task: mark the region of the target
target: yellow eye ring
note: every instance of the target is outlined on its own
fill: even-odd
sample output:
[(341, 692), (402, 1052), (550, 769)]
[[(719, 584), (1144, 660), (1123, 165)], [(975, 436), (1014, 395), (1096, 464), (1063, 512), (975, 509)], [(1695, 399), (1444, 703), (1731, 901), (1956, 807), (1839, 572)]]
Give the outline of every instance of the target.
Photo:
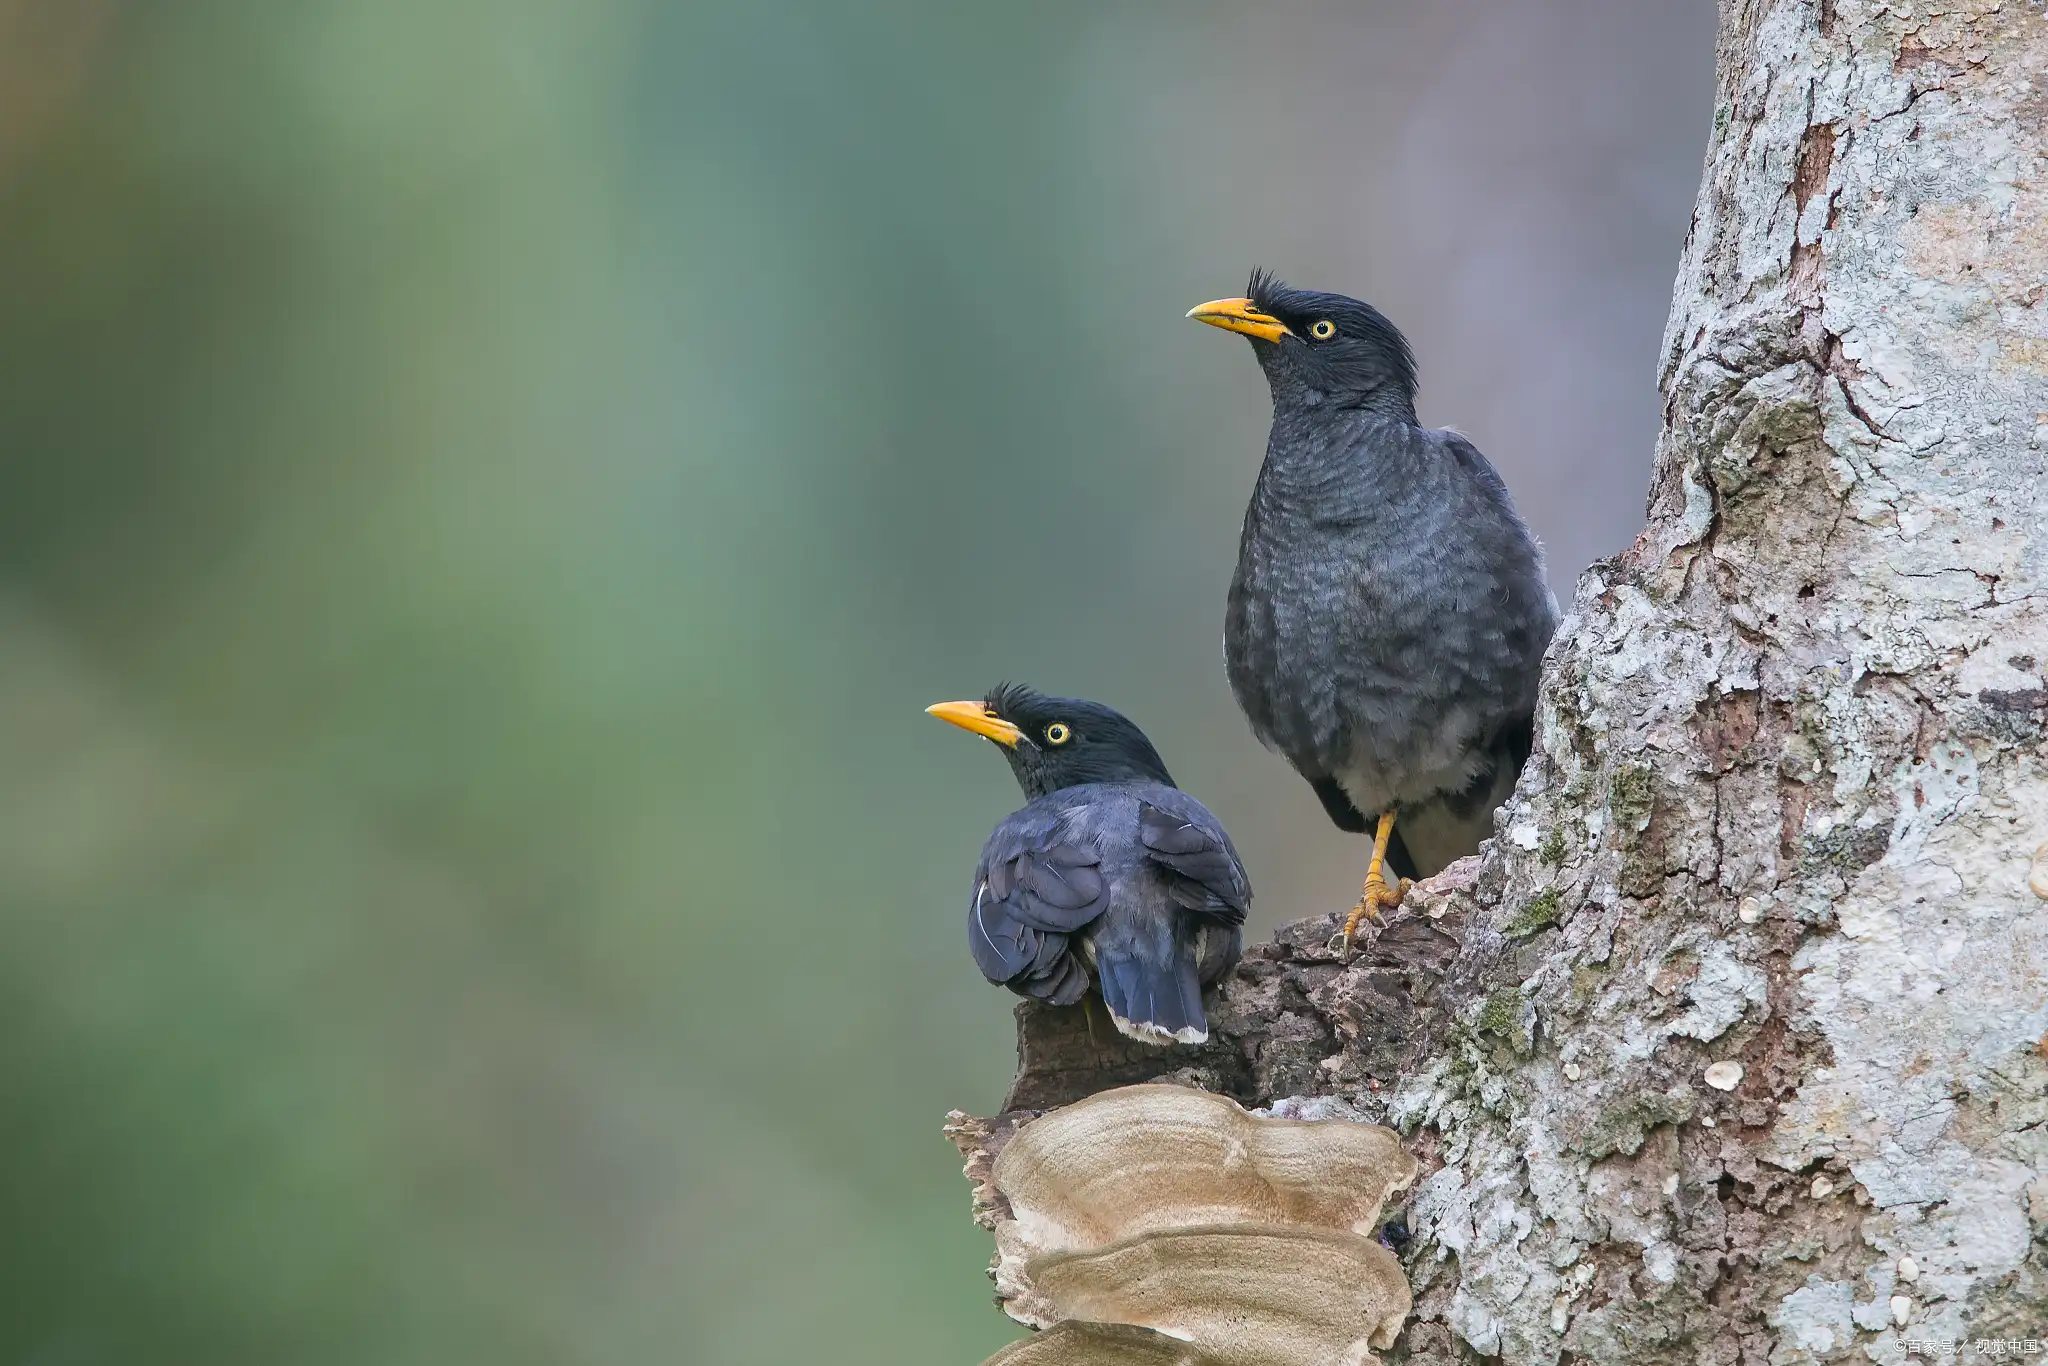
[(1060, 745), (1066, 743), (1070, 738), (1071, 733), (1067, 724), (1055, 722), (1048, 726), (1045, 731), (1045, 738), (1051, 745)]
[(1310, 326), (1309, 333), (1312, 339), (1319, 341), (1326, 341), (1335, 336), (1337, 329), (1332, 321), (1325, 319), (1317, 321)]

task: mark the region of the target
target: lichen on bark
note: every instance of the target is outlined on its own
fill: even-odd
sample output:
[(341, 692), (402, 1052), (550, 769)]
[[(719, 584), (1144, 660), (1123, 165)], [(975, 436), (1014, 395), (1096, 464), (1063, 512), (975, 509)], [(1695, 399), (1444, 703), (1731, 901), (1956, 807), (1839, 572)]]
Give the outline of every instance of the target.
[[(1631, 550), (1585, 575), (1553, 655), (1538, 750), (1501, 828), (1534, 830), (1562, 860), (1528, 856), (1534, 840), (1496, 840), (1474, 885), (1501, 893), (1479, 906), (1445, 988), (1491, 1000), (1509, 978), (1534, 1007), (1541, 1044), (1503, 1080), (1506, 1107), (1455, 1108), (1458, 1091), (1429, 1070), (1403, 1083), (1392, 1110), (1460, 1154), (1422, 1184), (1412, 1214), (1417, 1258), (1442, 1268), (1422, 1300), (1461, 1350), (1521, 1361), (1901, 1360), (1905, 1341), (2037, 1333), (2048, 1316), (2041, 1234), (2048, 1211), (2048, 1066), (2041, 1057), (2048, 909), (2025, 888), (2029, 853), (2048, 830), (2048, 765), (2038, 709), (1997, 704), (2041, 686), (2048, 535), (2040, 494), (2048, 427), (2048, 308), (2048, 27), (2038, 6), (1753, 3), (1723, 5), (1717, 122), (1665, 342), (1665, 412), (1646, 529)], [(1553, 889), (1563, 910), (1554, 947), (1526, 977), (1487, 932)], [(1700, 1084), (1705, 1065), (1725, 1058), (1743, 1069), (1731, 1093)]]

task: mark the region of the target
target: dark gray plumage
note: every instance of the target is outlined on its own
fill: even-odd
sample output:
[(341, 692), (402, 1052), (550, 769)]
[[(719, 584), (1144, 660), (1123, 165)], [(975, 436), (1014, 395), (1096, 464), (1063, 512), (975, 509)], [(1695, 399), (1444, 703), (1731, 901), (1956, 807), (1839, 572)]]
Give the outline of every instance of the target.
[(1029, 803), (996, 825), (976, 869), (968, 921), (970, 949), (986, 979), (1059, 1006), (1077, 1003), (1094, 981), (1120, 1032), (1151, 1043), (1199, 1043), (1208, 1036), (1200, 991), (1236, 963), (1252, 889), (1222, 824), (1198, 801), (1178, 788), (1144, 734), (1125, 717), (1101, 705), (1006, 685), (982, 701), (940, 704), (931, 712), (1001, 744)]
[(1248, 336), (1272, 390), (1274, 414), (1266, 455), (1247, 511), (1226, 613), (1225, 654), (1229, 682), (1256, 735), (1295, 765), (1341, 829), (1362, 831), (1383, 811), (1399, 812), (1387, 859), (1402, 876), (1425, 877), (1479, 847), (1529, 752), (1541, 659), (1558, 623), (1558, 606), (1545, 581), (1541, 550), (1494, 468), (1463, 435), (1417, 424), (1413, 359), (1400, 332), (1370, 305), (1339, 295), (1296, 290), (1256, 273), (1247, 298), (1203, 306), (1190, 315)]

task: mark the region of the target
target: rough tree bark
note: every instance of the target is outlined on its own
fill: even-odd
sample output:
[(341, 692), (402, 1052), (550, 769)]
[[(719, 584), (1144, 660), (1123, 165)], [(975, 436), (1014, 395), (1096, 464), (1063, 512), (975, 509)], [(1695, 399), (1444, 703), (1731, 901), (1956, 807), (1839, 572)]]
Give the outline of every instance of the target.
[(1169, 1073), (1288, 1111), (1331, 1096), (1410, 1135), (1426, 1166), (1407, 1213), (1417, 1312), (1394, 1359), (1742, 1363), (1907, 1359), (1910, 1342), (2048, 1336), (2048, 853), (2030, 888), (2030, 860), (2048, 833), (2048, 534), (2041, 492), (2048, 442), (2048, 35), (2041, 4), (1723, 0), (1713, 136), (1668, 327), (1661, 375), (1666, 404), (1645, 529), (1630, 550), (1584, 575), (1548, 667), (1536, 752), (1487, 852), (1421, 888), (1352, 965), (1321, 951), (1327, 921), (1288, 927), (1224, 985), (1211, 1046), (1164, 1055), (1128, 1047), (1082, 1013), (1024, 1010), (1014, 1107), (1042, 1108), (1103, 1085)]

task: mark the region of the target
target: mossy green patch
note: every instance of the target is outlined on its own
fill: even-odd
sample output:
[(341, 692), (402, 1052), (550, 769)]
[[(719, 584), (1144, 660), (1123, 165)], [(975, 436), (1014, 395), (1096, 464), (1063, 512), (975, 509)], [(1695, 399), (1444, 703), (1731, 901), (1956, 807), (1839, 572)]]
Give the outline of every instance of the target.
[(1595, 1161), (1614, 1153), (1632, 1155), (1639, 1151), (1649, 1130), (1663, 1124), (1682, 1124), (1691, 1119), (1697, 1108), (1696, 1097), (1681, 1088), (1670, 1092), (1645, 1091), (1629, 1093), (1617, 1104), (1600, 1112), (1579, 1144), (1582, 1155)]
[(1654, 810), (1656, 781), (1654, 771), (1648, 763), (1636, 763), (1622, 766), (1614, 775), (1610, 783), (1609, 804), (1615, 820), (1618, 834), (1627, 842), (1647, 827)]
[(1474, 1022), (1474, 1031), (1480, 1035), (1492, 1035), (1506, 1042), (1516, 1055), (1525, 1057), (1534, 1049), (1531, 1031), (1524, 1021), (1526, 1004), (1520, 992), (1515, 987), (1501, 987), (1491, 992), (1482, 1005)]
[(1475, 1022), (1477, 1029), (1483, 1033), (1505, 1034), (1512, 1029), (1518, 1012), (1519, 994), (1513, 987), (1503, 987), (1495, 990), (1487, 998)]
[(1511, 939), (1527, 938), (1557, 923), (1559, 917), (1560, 895), (1556, 888), (1547, 888), (1532, 897), (1505, 927), (1505, 935)]

